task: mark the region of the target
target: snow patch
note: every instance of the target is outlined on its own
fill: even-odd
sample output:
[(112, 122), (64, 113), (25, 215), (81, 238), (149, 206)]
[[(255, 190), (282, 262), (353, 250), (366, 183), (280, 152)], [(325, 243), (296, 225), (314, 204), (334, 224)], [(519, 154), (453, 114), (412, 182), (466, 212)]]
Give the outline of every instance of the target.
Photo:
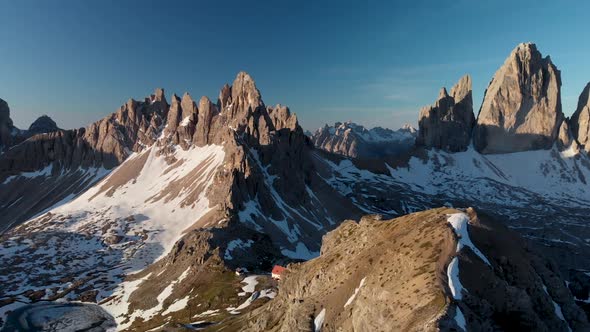
[(352, 303), (357, 295), (359, 291), (365, 283), (366, 277), (361, 280), (359, 285), (355, 290), (353, 294), (351, 296), (347, 301), (344, 306), (345, 307), (346, 307)]
[(326, 311), (324, 307), (316, 317), (315, 316), (314, 323), (314, 332), (321, 332), (321, 330), (323, 323), (325, 319), (325, 313)]
[(483, 254), (472, 242), (469, 236), (468, 227), (469, 220), (468, 216), (464, 213), (457, 213), (453, 214), (449, 214), (447, 219), (448, 223), (452, 226), (458, 238), (457, 248), (456, 251), (458, 252), (465, 246), (469, 247), (477, 256), (489, 266), (491, 265), (487, 258)]
[(231, 252), (237, 248), (241, 249), (245, 249), (251, 247), (251, 245), (255, 242), (252, 240), (248, 240), (244, 242), (244, 241), (240, 239), (236, 239), (231, 241), (230, 241), (227, 246), (224, 256), (224, 259), (228, 260), (232, 260), (233, 258), (231, 254)]
[(448, 265), (447, 270), (448, 284), (452, 294), (453, 298), (457, 300), (462, 300), (462, 292), (464, 289), (459, 278), (459, 265), (458, 258), (455, 256)]
[(191, 116), (189, 116), (185, 117), (180, 123), (179, 126), (183, 127), (188, 125), (190, 124)]
[(457, 305), (454, 319), (459, 327), (464, 331), (467, 331), (466, 325), (466, 321), (464, 316), (462, 312), (458, 306)]

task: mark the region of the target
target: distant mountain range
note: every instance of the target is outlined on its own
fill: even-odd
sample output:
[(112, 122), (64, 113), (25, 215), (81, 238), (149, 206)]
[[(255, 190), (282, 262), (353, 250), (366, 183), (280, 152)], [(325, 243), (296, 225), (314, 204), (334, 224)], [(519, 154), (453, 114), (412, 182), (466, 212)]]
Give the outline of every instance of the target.
[(317, 148), (333, 153), (355, 158), (382, 158), (388, 156), (397, 156), (406, 153), (414, 147), (417, 134), (417, 130), (410, 125), (405, 125), (396, 131), (389, 129), (378, 127), (367, 129), (360, 125), (350, 122), (342, 123), (338, 122), (331, 126), (326, 125), (315, 132), (311, 137), (312, 141)]
[[(582, 92), (576, 113), (568, 120), (561, 111), (560, 73), (548, 57), (543, 58), (533, 43), (519, 44), (492, 78), (477, 118), (473, 112), (471, 78), (466, 74), (449, 92), (443, 88), (434, 104), (419, 111), (418, 131), (408, 126), (396, 131), (380, 128), (368, 129), (349, 122), (322, 127), (309, 138), (287, 106), (266, 106), (251, 76), (241, 71), (231, 85), (223, 85), (215, 103), (206, 97), (195, 100), (189, 94), (168, 96), (160, 89), (140, 101), (131, 99), (114, 113), (82, 129), (62, 130), (44, 120), (18, 140), (6, 105), (0, 113), (0, 136), (3, 149), (0, 159), (0, 312), (5, 329), (18, 329), (21, 324), (65, 324), (68, 302), (80, 325), (106, 326), (115, 321), (119, 330), (139, 331), (190, 330), (256, 331), (443, 330), (491, 330), (582, 331), (590, 329), (590, 227), (586, 216), (590, 214), (590, 157), (586, 154), (590, 114), (589, 86)], [(278, 282), (269, 276), (274, 265), (286, 266)], [(45, 300), (66, 303), (49, 313)], [(87, 308), (78, 301), (100, 305)]]

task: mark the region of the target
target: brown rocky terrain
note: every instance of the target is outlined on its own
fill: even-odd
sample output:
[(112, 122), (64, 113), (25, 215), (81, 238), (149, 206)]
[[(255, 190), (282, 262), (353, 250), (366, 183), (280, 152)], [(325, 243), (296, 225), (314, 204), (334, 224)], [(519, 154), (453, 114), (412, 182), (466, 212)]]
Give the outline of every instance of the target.
[[(424, 118), (439, 137), (401, 157), (372, 159), (348, 158), (315, 148), (298, 123), (297, 116), (286, 107), (265, 105), (252, 77), (242, 71), (231, 84), (223, 86), (215, 103), (206, 97), (194, 100), (189, 93), (171, 97), (169, 105), (161, 89), (142, 101), (130, 100), (114, 113), (84, 129), (59, 131), (34, 136), (0, 155), (0, 223), (5, 225), (0, 240), (0, 315), (26, 303), (48, 300), (97, 302), (114, 316), (121, 330), (180, 330), (205, 327), (228, 330), (290, 330), (293, 325), (303, 330), (364, 329), (459, 329), (464, 316), (467, 330), (586, 330), (588, 321), (579, 308), (589, 301), (590, 228), (586, 224), (590, 200), (586, 179), (590, 178), (590, 162), (586, 154), (577, 150), (575, 122), (560, 121), (551, 142), (559, 148), (504, 154), (481, 154), (468, 147), (469, 130), (449, 132), (448, 127), (469, 129), (470, 79), (465, 77), (433, 106), (433, 118)], [(474, 244), (456, 252), (463, 239), (454, 235), (447, 214), (464, 211), (448, 208), (411, 214), (438, 206), (475, 207), (479, 215), (469, 211), (468, 233)], [(272, 265), (292, 263), (279, 289), (267, 276)], [(522, 91), (537, 90), (539, 81), (524, 71)], [(360, 223), (346, 222), (334, 232), (344, 219), (359, 219), (362, 214), (381, 214), (389, 222), (366, 216)], [(457, 272), (464, 292), (449, 284), (449, 269)], [(234, 274), (238, 267), (252, 271), (240, 277)], [(509, 231), (491, 219), (513, 228)], [(353, 143), (342, 148), (349, 153)]]
[[(163, 318), (185, 321), (190, 319), (190, 311), (199, 314), (211, 307), (238, 305), (237, 288), (240, 284), (233, 274), (234, 268), (245, 267), (252, 271), (266, 271), (277, 261), (309, 259), (318, 253), (323, 232), (333, 228), (347, 216), (360, 214), (356, 207), (344, 204), (347, 200), (324, 181), (314, 170), (312, 146), (292, 113), (284, 106), (269, 107), (264, 104), (252, 78), (247, 73), (239, 73), (232, 85), (223, 87), (217, 105), (204, 97), (196, 104), (187, 93), (180, 99), (174, 95), (169, 107), (161, 89), (143, 102), (130, 100), (115, 113), (85, 129), (38, 135), (9, 151), (0, 162), (7, 168), (3, 188), (19, 184), (24, 188), (14, 198), (16, 205), (29, 184), (47, 183), (54, 186), (75, 169), (81, 171), (118, 165), (104, 179), (75, 198), (65, 197), (63, 205), (3, 234), (6, 248), (12, 254), (0, 257), (16, 264), (2, 271), (7, 286), (0, 294), (5, 303), (13, 303), (24, 290), (14, 277), (26, 271), (29, 285), (44, 285), (55, 277), (70, 282), (33, 300), (65, 298), (97, 302), (113, 311), (118, 322), (131, 330), (158, 325)], [(205, 296), (211, 280), (226, 279), (227, 283), (219, 286), (220, 295), (212, 293), (210, 302), (194, 302), (205, 307), (181, 307), (167, 313), (170, 304), (164, 290), (184, 272), (199, 276), (201, 286), (197, 288), (194, 277), (186, 278), (191, 288), (186, 301)], [(29, 239), (38, 248), (44, 248), (37, 260), (48, 266), (55, 265), (54, 256), (46, 254), (57, 248), (65, 259), (85, 259), (90, 265), (67, 269), (53, 268), (49, 274), (36, 270), (24, 260)], [(170, 256), (178, 254), (170, 245), (177, 241), (176, 248), (192, 248), (187, 261), (160, 258), (171, 250)], [(152, 265), (152, 270), (161, 269), (151, 276), (149, 271), (125, 279), (128, 270)], [(18, 171), (35, 165), (47, 171), (29, 175)], [(91, 256), (102, 250), (108, 252), (94, 261)], [(39, 194), (51, 193), (50, 189), (40, 186)], [(159, 301), (152, 300), (154, 292), (162, 292)], [(87, 272), (97, 269), (103, 278)], [(90, 248), (84, 243), (84, 238), (92, 239)], [(51, 247), (55, 240), (64, 244)], [(174, 292), (170, 301), (179, 300)], [(9, 204), (5, 211), (14, 211)], [(198, 253), (198, 261), (191, 260)]]
[[(320, 258), (298, 264), (290, 264), (284, 280), (280, 282), (278, 296), (267, 304), (244, 315), (211, 326), (209, 330), (232, 331), (399, 331), (467, 330), (472, 331), (518, 330), (553, 331), (584, 330), (590, 328), (585, 316), (576, 305), (554, 266), (520, 240), (517, 235), (486, 217), (478, 216), (472, 208), (465, 212), (455, 209), (442, 208), (411, 214), (391, 220), (383, 220), (374, 216), (363, 217), (359, 222), (347, 221), (324, 237)], [(475, 249), (465, 245), (457, 254), (458, 243), (465, 239), (458, 236), (449, 223), (449, 215), (468, 213), (467, 233)], [(458, 278), (454, 285), (449, 282), (453, 257), (458, 257)], [(460, 297), (454, 293), (458, 283), (463, 285)], [(489, 261), (489, 266), (476, 253), (479, 249)]]

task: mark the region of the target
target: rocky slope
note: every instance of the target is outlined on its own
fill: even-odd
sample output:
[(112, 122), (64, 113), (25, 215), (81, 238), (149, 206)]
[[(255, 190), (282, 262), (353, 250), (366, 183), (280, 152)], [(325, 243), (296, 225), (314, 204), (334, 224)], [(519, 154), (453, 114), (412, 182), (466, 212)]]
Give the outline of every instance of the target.
[(433, 106), (424, 107), (420, 112), (419, 119), (419, 128), (418, 137), (416, 141), (417, 145), (432, 148), (442, 149), (450, 152), (465, 151), (470, 143), (471, 137), (471, 132), (475, 121), (473, 113), (473, 108), (471, 79), (468, 74), (460, 79), (457, 83), (451, 90), (451, 95), (448, 94), (446, 88), (443, 87), (436, 102)]
[(379, 127), (368, 129), (360, 125), (351, 122), (337, 123), (332, 126), (325, 125), (324, 127), (318, 129), (311, 137), (312, 143), (318, 148), (333, 153), (348, 157), (366, 159), (371, 159), (403, 155), (413, 147), (417, 133), (415, 129), (408, 124), (396, 131)]
[[(340, 231), (328, 235), (323, 257), (291, 268), (294, 276), (278, 289), (265, 275), (273, 265), (306, 260), (319, 256), (321, 238), (345, 219), (357, 219), (363, 214), (382, 214), (386, 219), (441, 206), (476, 207), (482, 228), (472, 215), (471, 237), (490, 265), (479, 262), (467, 248), (457, 255), (461, 271), (479, 271), (460, 276), (468, 295), (451, 291), (444, 274), (454, 254), (442, 246), (436, 265), (428, 266), (431, 274), (442, 269), (443, 275), (424, 288), (431, 294), (423, 299), (446, 299), (439, 316), (427, 302), (422, 303), (424, 310), (406, 321), (398, 317), (393, 323), (456, 329), (457, 307), (473, 328), (502, 326), (502, 322), (547, 330), (585, 329), (584, 319), (571, 301), (573, 293), (577, 306), (588, 306), (590, 285), (590, 229), (586, 221), (590, 204), (590, 158), (578, 148), (573, 123), (561, 121), (551, 148), (503, 154), (481, 154), (470, 145), (462, 152), (450, 152), (433, 146), (417, 147), (401, 157), (376, 159), (350, 158), (315, 148), (287, 107), (265, 105), (252, 77), (240, 72), (232, 84), (223, 86), (215, 103), (205, 96), (195, 101), (189, 94), (171, 96), (169, 104), (162, 89), (142, 101), (130, 100), (113, 114), (84, 129), (36, 135), (0, 156), (0, 222), (5, 225), (0, 244), (0, 316), (25, 304), (45, 300), (96, 302), (112, 314), (122, 330), (201, 328), (211, 322), (234, 329), (240, 324), (278, 329), (296, 320), (303, 330), (312, 329), (311, 320), (321, 321), (321, 306), (325, 306), (324, 325), (350, 327), (376, 323), (359, 317), (367, 311), (355, 302), (399, 306), (399, 312), (408, 312), (410, 297), (395, 305), (389, 298), (364, 298), (363, 292), (386, 281), (373, 274), (364, 281), (354, 264), (373, 272), (388, 266), (413, 285), (415, 276), (396, 265), (397, 252), (409, 251), (398, 242), (358, 241), (344, 247), (333, 243)], [(425, 230), (402, 227), (407, 235), (394, 226), (381, 226), (383, 236), (425, 244)], [(414, 220), (443, 238), (451, 248), (457, 243), (443, 218)], [(470, 87), (466, 78), (450, 94), (455, 106), (439, 108), (456, 119), (457, 99), (465, 100)], [(485, 214), (518, 232), (522, 238), (504, 236), (501, 229), (484, 221)], [(362, 239), (373, 228), (346, 223), (342, 229)], [(263, 305), (276, 295), (283, 317), (276, 316)], [(408, 254), (418, 263), (430, 256), (428, 245)], [(363, 254), (388, 261), (383, 265), (366, 265)], [(330, 289), (315, 280), (314, 268), (321, 272), (317, 281), (338, 280)], [(232, 271), (243, 266), (255, 274), (237, 277)], [(348, 259), (323, 259), (344, 250)], [(499, 234), (497, 241), (490, 235), (479, 241), (477, 233)], [(383, 312), (369, 315), (385, 325)], [(539, 293), (540, 277), (550, 296)], [(428, 325), (421, 319), (429, 315), (438, 319)], [(507, 312), (509, 308), (525, 318), (518, 320)], [(442, 216), (450, 211), (438, 210), (426, 214)], [(545, 259), (537, 266), (537, 249)], [(397, 287), (391, 276), (385, 286)], [(358, 293), (343, 310), (356, 288)], [(380, 223), (368, 219), (366, 226)], [(344, 268), (350, 257), (351, 268)], [(351, 269), (355, 274), (345, 279)]]
[[(105, 118), (84, 128), (71, 130), (62, 130), (34, 135), (7, 150), (0, 158), (0, 199), (3, 203), (0, 207), (0, 212), (4, 217), (0, 222), (0, 232), (38, 214), (69, 200), (93, 185), (132, 153), (141, 151), (157, 139), (157, 133), (162, 125), (162, 119), (167, 111), (168, 106), (162, 90), (157, 90), (155, 94), (140, 102), (131, 99), (116, 112)], [(30, 127), (35, 132), (54, 127), (50, 119), (42, 117)]]
[(543, 58), (534, 43), (524, 43), (517, 46), (495, 74), (486, 91), (474, 132), (474, 144), (481, 153), (505, 153), (538, 149), (547, 149), (551, 148), (558, 134), (561, 123), (564, 118), (561, 107), (561, 78), (560, 73), (549, 57)]
[(455, 209), (441, 208), (407, 215), (393, 220), (385, 220), (372, 216), (363, 217), (359, 223), (347, 221), (324, 237), (321, 256), (308, 262), (289, 265), (285, 280), (280, 283), (280, 292), (273, 301), (241, 317), (212, 326), (210, 330), (237, 331), (365, 331), (425, 331), (448, 330), (480, 331), (485, 330), (520, 330), (553, 331), (584, 330), (590, 327), (583, 312), (578, 308), (553, 265), (527, 246), (522, 246), (518, 236), (488, 218), (480, 218), (472, 208), (465, 212)]
[[(177, 253), (174, 248), (193, 248), (189, 255), (199, 254), (202, 259), (185, 261), (197, 270), (206, 270), (209, 274), (187, 299), (205, 296), (208, 280), (233, 276), (231, 271), (238, 267), (267, 270), (275, 261), (308, 259), (318, 254), (322, 234), (333, 228), (346, 216), (359, 214), (358, 208), (346, 203), (346, 199), (324, 181), (314, 170), (311, 144), (298, 124), (296, 116), (283, 106), (266, 107), (252, 79), (247, 73), (240, 73), (231, 86), (223, 86), (217, 105), (203, 97), (197, 105), (187, 93), (181, 98), (174, 96), (169, 107), (160, 89), (144, 102), (129, 101), (115, 113), (83, 130), (58, 133), (73, 136), (71, 141), (54, 139), (51, 134), (27, 141), (6, 153), (1, 160), (15, 175), (5, 178), (2, 188), (9, 188), (27, 180), (52, 183), (75, 169), (85, 173), (99, 165), (103, 167), (122, 162), (100, 181), (74, 199), (65, 199), (60, 205), (3, 235), (0, 259), (4, 264), (0, 275), (5, 286), (0, 291), (0, 300), (10, 305), (45, 299), (83, 300), (98, 302), (114, 315), (121, 328), (138, 329), (157, 326), (166, 317), (186, 317), (189, 307), (171, 308), (167, 285), (180, 277), (184, 265), (174, 258), (175, 265), (157, 264), (152, 267), (163, 269), (156, 274), (132, 274)], [(207, 308), (238, 301), (234, 287), (239, 287), (239, 282), (232, 278), (218, 291), (231, 294), (227, 303), (214, 297), (204, 304)], [(15, 170), (36, 165), (51, 170), (29, 175)], [(158, 301), (143, 301), (140, 293), (162, 291)], [(35, 265), (25, 258), (32, 245), (37, 248)], [(26, 158), (36, 147), (41, 146), (36, 162)], [(80, 263), (65, 267), (66, 260)], [(208, 262), (217, 262), (211, 270)], [(58, 260), (53, 253), (60, 252)], [(49, 142), (55, 146), (47, 148)]]

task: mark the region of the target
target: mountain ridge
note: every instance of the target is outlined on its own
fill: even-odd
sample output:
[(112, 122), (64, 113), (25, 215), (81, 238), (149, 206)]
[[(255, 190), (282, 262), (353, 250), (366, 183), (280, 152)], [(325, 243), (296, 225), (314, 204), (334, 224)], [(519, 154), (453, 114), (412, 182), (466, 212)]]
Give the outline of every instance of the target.
[[(421, 128), (430, 127), (428, 135), (409, 132), (413, 149), (399, 155), (369, 159), (349, 156), (349, 147), (335, 153), (314, 147), (314, 139), (307, 136), (287, 106), (266, 106), (252, 76), (240, 71), (233, 82), (222, 87), (216, 104), (204, 96), (196, 102), (190, 94), (172, 95), (169, 105), (162, 88), (142, 101), (129, 100), (114, 113), (83, 129), (35, 135), (0, 156), (0, 210), (3, 227), (0, 245), (1, 315), (22, 304), (48, 300), (96, 302), (112, 314), (122, 330), (164, 329), (201, 320), (263, 326), (277, 318), (264, 312), (265, 302), (277, 295), (277, 286), (264, 275), (274, 265), (312, 260), (302, 266), (313, 266), (323, 261), (322, 239), (330, 242), (330, 230), (353, 227), (343, 221), (377, 213), (388, 219), (438, 207), (475, 207), (477, 213), (502, 222), (520, 235), (515, 240), (533, 244), (552, 265), (553, 281), (545, 281), (546, 295), (541, 284), (534, 281), (535, 299), (540, 299), (540, 308), (524, 306), (527, 317), (536, 317), (538, 309), (547, 314), (537, 327), (562, 330), (586, 324), (571, 300), (574, 293), (577, 305), (586, 304), (590, 281), (583, 267), (590, 263), (590, 230), (584, 223), (590, 200), (586, 179), (590, 177), (590, 158), (577, 142), (585, 127), (563, 119), (549, 147), (507, 153), (479, 151), (469, 130), (470, 78), (466, 75), (449, 93), (443, 88), (435, 105), (420, 113)], [(349, 326), (348, 319), (335, 316), (335, 307), (322, 313), (306, 304), (290, 306), (292, 293), (314, 291), (304, 286), (306, 277), (286, 275), (277, 297), (288, 318), (308, 327), (330, 321)], [(478, 317), (474, 326), (493, 326), (499, 322), (478, 305), (454, 296), (448, 302), (459, 306), (464, 317)], [(458, 328), (452, 319), (459, 312), (450, 308), (440, 319), (440, 329)], [(350, 135), (370, 131), (347, 123), (339, 125)], [(476, 244), (485, 255), (501, 243), (490, 241)], [(345, 287), (347, 292), (364, 287), (359, 277)], [(562, 320), (549, 300), (566, 306)], [(495, 302), (493, 312), (502, 312), (510, 304)], [(251, 271), (245, 278), (234, 273), (239, 267)], [(452, 266), (449, 254), (438, 270)], [(447, 297), (452, 293), (446, 280), (442, 287)], [(488, 296), (483, 290), (477, 290), (478, 302)], [(455, 134), (454, 127), (464, 128), (458, 137), (446, 137)], [(417, 147), (413, 141), (414, 135), (424, 135)], [(524, 75), (523, 82), (538, 82)], [(473, 278), (460, 281), (468, 287)], [(506, 271), (527, 276), (530, 272)], [(361, 319), (357, 324), (373, 324)], [(258, 287), (246, 287), (255, 281)], [(29, 258), (34, 253), (35, 265)]]

